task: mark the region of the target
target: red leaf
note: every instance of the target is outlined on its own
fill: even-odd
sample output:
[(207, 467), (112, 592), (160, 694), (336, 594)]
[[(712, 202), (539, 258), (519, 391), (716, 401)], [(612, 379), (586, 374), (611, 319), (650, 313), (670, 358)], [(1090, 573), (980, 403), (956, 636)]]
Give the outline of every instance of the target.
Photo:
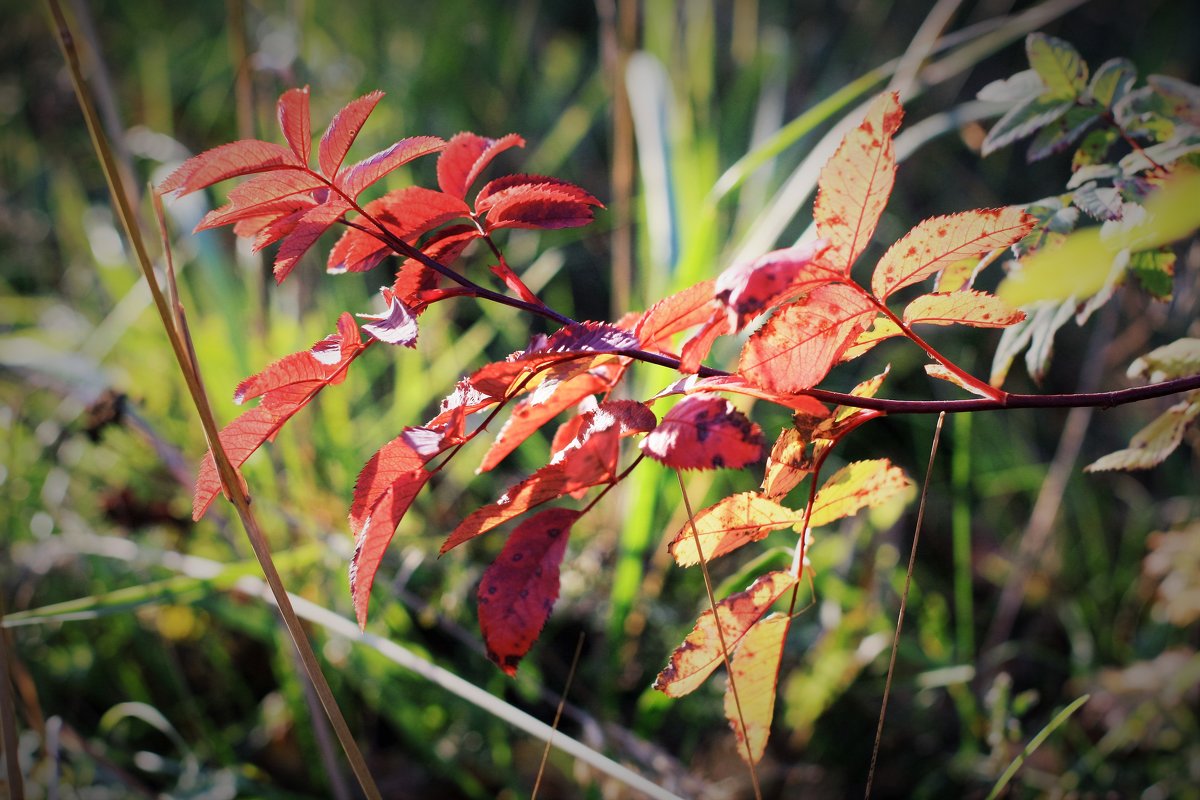
[[(220, 441), (234, 467), (240, 467), (264, 442), (273, 437), (294, 414), (308, 404), (322, 388), (342, 380), (347, 366), (366, 348), (358, 338), (357, 328), (351, 333), (343, 318), (339, 323), (338, 346), (340, 357), (335, 360), (329, 358), (329, 348), (335, 336), (328, 337), (310, 350), (284, 357), (242, 383), (235, 398), (240, 402), (250, 397), (261, 396), (260, 404), (229, 423), (220, 433)], [(196, 484), (193, 503), (193, 518), (199, 521), (222, 486), (211, 451), (202, 460)]]
[(354, 608), (360, 627), (365, 627), (371, 588), (377, 571), (398, 524), (431, 474), (423, 467), (441, 450), (440, 437), (428, 429), (406, 428), (401, 435), (384, 446), (369, 459), (358, 477), (349, 516), (351, 530), (355, 537), (355, 550), (349, 567), (349, 579)]
[(872, 276), (872, 292), (882, 300), (898, 289), (922, 280), (961, 260), (980, 256), (992, 250), (1008, 246), (1021, 239), (1031, 230), (1035, 220), (1019, 208), (1010, 207), (995, 209), (982, 209), (924, 220), (891, 246), (878, 263)]
[(485, 570), (477, 595), (480, 624), (489, 656), (507, 675), (515, 675), (519, 661), (535, 642), (551, 612), (559, 593), (559, 573), (571, 527), (580, 515), (579, 511), (555, 508), (538, 513), (513, 530), (496, 560)]
[(489, 231), (506, 228), (557, 229), (582, 226), (590, 223), (594, 217), (590, 204), (565, 198), (554, 197), (550, 192), (540, 192), (532, 195), (513, 195), (493, 205), (486, 215), (486, 226)]
[[(368, 215), (380, 221), (389, 232), (406, 242), (413, 243), (422, 234), (451, 220), (467, 216), (470, 212), (465, 203), (442, 192), (413, 186), (391, 192), (367, 204), (363, 209)], [(349, 227), (331, 251), (327, 266), (328, 272), (363, 271), (373, 268), (384, 258), (392, 253), (391, 247), (371, 233)]]
[(535, 403), (533, 398), (525, 398), (518, 402), (477, 469), (477, 473), (490, 471), (537, 430), (560, 413), (577, 404), (586, 397), (605, 391), (610, 387), (610, 381), (605, 375), (594, 372), (586, 372), (559, 384), (557, 391)]
[(453, 137), (438, 160), (437, 170), (439, 187), (447, 194), (462, 199), (480, 174), (498, 154), (514, 146), (524, 147), (525, 141), (519, 136), (513, 133), (497, 139), (485, 138), (472, 133), (462, 132)]
[(780, 392), (799, 392), (813, 387), (822, 380), (843, 352), (872, 321), (878, 310), (857, 286), (830, 284), (818, 288), (802, 299), (785, 307), (750, 337), (742, 351), (738, 372), (750, 380), (770, 390)]
[(732, 672), (724, 699), (725, 714), (739, 742), (738, 753), (745, 760), (755, 763), (761, 760), (769, 737), (772, 722), (782, 656), (791, 618), (781, 614), (773, 614), (755, 624), (745, 636), (732, 661)]
[(692, 374), (696, 373), (703, 359), (707, 357), (716, 338), (732, 332), (733, 324), (728, 315), (722, 310), (718, 301), (717, 306), (708, 321), (685, 342), (681, 351), (679, 371), (685, 374)]
[(811, 290), (822, 284), (840, 280), (841, 276), (835, 270), (816, 260), (831, 247), (827, 240), (820, 239), (804, 245), (771, 252), (754, 260), (737, 265), (724, 271), (716, 282), (716, 297), (729, 309), (731, 325), (735, 331), (741, 331), (749, 321), (788, 296)]
[[(470, 244), (483, 235), (472, 225), (454, 225), (442, 229), (436, 232), (418, 248), (427, 256), (442, 265), (447, 267), (453, 264)], [(393, 290), (407, 302), (413, 303), (418, 292), (435, 288), (441, 276), (417, 260), (411, 258), (405, 260), (398, 271)]]
[(294, 268), (300, 259), (333, 224), (343, 216), (348, 208), (343, 202), (332, 200), (310, 210), (303, 215), (279, 247), (274, 265), (274, 275), (277, 283), (282, 283)]
[(521, 174), (512, 174), (488, 182), (477, 194), (474, 205), (477, 214), (485, 214), (494, 207), (511, 201), (515, 198), (540, 199), (559, 201), (571, 201), (588, 205), (603, 207), (597, 199), (585, 190), (571, 183), (552, 177)]
[(309, 104), (309, 87), (293, 88), (283, 93), (278, 100), (277, 109), (278, 122), (285, 139), (301, 165), (307, 165), (310, 157), (311, 141), (311, 128)]
[(691, 521), (686, 522), (670, 543), (668, 549), (680, 567), (689, 567), (700, 562), (695, 541), (698, 537), (703, 560), (707, 562), (735, 550), (744, 545), (764, 538), (772, 531), (793, 526), (798, 520), (797, 512), (786, 508), (767, 498), (751, 491), (729, 496), (696, 514), (694, 518), (695, 532)]
[(295, 208), (317, 205), (312, 193), (324, 185), (320, 178), (310, 173), (297, 170), (287, 170), (258, 175), (233, 188), (228, 195), (229, 203), (207, 213), (196, 227), (194, 233), (259, 216), (276, 218)]
[(446, 143), (438, 137), (428, 136), (418, 136), (404, 139), (348, 168), (337, 181), (344, 192), (354, 199), (364, 190), (392, 171), (420, 157), (442, 150)]
[[(766, 612), (774, 602), (796, 583), (796, 577), (785, 571), (775, 571), (760, 576), (748, 589), (732, 595), (717, 603), (716, 616), (711, 608), (700, 615), (694, 628), (672, 655), (670, 661), (657, 677), (653, 687), (672, 697), (681, 697), (695, 690), (724, 660), (722, 638), (731, 655), (750, 629)], [(718, 635), (718, 619), (721, 633)]]
[(762, 456), (763, 442), (760, 428), (724, 398), (709, 395), (686, 397), (666, 414), (662, 421), (641, 443), (641, 451), (671, 468), (692, 469), (741, 468), (757, 461)]
[(715, 282), (710, 280), (699, 283), (657, 302), (641, 316), (633, 330), (643, 347), (661, 349), (667, 337), (698, 325), (709, 319), (713, 312), (712, 308)]
[(614, 416), (596, 414), (591, 426), (584, 430), (574, 442), (557, 455), (553, 461), (510, 489), (498, 501), (474, 511), (451, 533), (440, 549), (441, 554), (545, 502), (594, 486), (610, 482), (615, 476), (619, 452), (620, 426)]
[(527, 349), (513, 354), (505, 361), (486, 365), (471, 375), (471, 382), (482, 391), (497, 397), (507, 396), (510, 390), (529, 375), (553, 365), (574, 362), (574, 368), (558, 375), (562, 381), (572, 374), (582, 373), (596, 366), (591, 356), (601, 357), (607, 354), (637, 347), (637, 339), (629, 332), (607, 324), (589, 321), (565, 326), (549, 336), (539, 334), (532, 339)]
[(896, 93), (885, 93), (873, 101), (859, 127), (848, 133), (834, 155), (822, 170), (819, 180), (819, 193), (814, 206), (814, 218), (818, 234), (832, 241), (832, 251), (826, 256), (829, 263), (846, 274), (871, 239), (895, 181), (896, 160), (892, 138), (901, 123), (903, 112)]
[(701, 377), (691, 375), (676, 381), (658, 393), (655, 398), (677, 394), (690, 394), (716, 392), (726, 392), (755, 397), (800, 412), (820, 418), (828, 416), (829, 411), (823, 404), (806, 394), (787, 393), (770, 391), (748, 381), (740, 375)]
[(296, 155), (289, 149), (277, 144), (256, 140), (240, 140), (211, 149), (188, 159), (159, 184), (158, 191), (162, 194), (175, 191), (182, 196), (233, 177), (271, 170), (286, 166), (296, 166)]
[(321, 139), (318, 152), (318, 160), (322, 174), (331, 179), (335, 179), (349, 149), (357, 137), (364, 123), (385, 93), (377, 90), (352, 101), (335, 114)]

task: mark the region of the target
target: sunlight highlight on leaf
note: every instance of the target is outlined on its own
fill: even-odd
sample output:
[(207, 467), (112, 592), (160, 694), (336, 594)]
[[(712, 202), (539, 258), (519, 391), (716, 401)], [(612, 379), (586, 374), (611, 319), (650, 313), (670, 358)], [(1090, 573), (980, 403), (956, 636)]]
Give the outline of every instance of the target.
[[(737, 751), (744, 761), (748, 757), (754, 764), (761, 760), (770, 735), (783, 651), (792, 618), (782, 614), (773, 614), (756, 623), (745, 636), (732, 661), (733, 672), (724, 696), (725, 715), (736, 735), (739, 745)], [(737, 692), (736, 701), (733, 692), (735, 685)]]
[(729, 496), (709, 507), (696, 513), (694, 519), (695, 529), (693, 534), (692, 522), (685, 523), (667, 547), (679, 566), (686, 567), (699, 564), (696, 543), (698, 537), (705, 562), (733, 551), (746, 544), (762, 539), (772, 531), (792, 526), (796, 523), (798, 516), (796, 512), (756, 493), (745, 492)]
[(824, 256), (827, 262), (845, 275), (871, 239), (893, 187), (896, 173), (896, 158), (892, 137), (899, 128), (903, 115), (897, 93), (884, 93), (872, 102), (861, 125), (847, 134), (834, 155), (821, 171), (818, 192), (813, 214), (818, 234), (832, 242), (831, 251)]
[(749, 630), (783, 594), (795, 584), (797, 579), (787, 571), (773, 571), (761, 576), (748, 588), (717, 603), (717, 616), (711, 608), (701, 614), (694, 628), (672, 655), (668, 664), (657, 677), (653, 687), (672, 697), (681, 697), (697, 689), (724, 660), (716, 624), (719, 619), (726, 646), (734, 650)]

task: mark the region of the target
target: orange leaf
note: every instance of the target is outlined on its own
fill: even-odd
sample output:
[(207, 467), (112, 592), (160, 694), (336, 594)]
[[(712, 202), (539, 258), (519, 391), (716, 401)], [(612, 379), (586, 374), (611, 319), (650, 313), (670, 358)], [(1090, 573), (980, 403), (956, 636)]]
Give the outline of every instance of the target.
[(663, 346), (667, 337), (705, 322), (711, 316), (715, 282), (710, 280), (702, 282), (663, 299), (656, 303), (641, 316), (632, 330), (646, 348), (658, 348)]
[(818, 234), (832, 242), (832, 249), (824, 256), (827, 262), (846, 275), (871, 238), (894, 184), (896, 160), (892, 138), (900, 124), (904, 112), (895, 93), (885, 93), (872, 102), (861, 125), (847, 134), (834, 155), (821, 171), (818, 196), (814, 208), (814, 218)]
[(783, 594), (797, 582), (796, 577), (785, 571), (774, 571), (762, 575), (746, 590), (732, 595), (717, 603), (715, 616), (711, 608), (701, 614), (694, 628), (672, 655), (668, 664), (657, 677), (653, 687), (672, 697), (681, 697), (697, 689), (723, 661), (722, 638), (718, 633), (717, 624), (718, 618), (725, 645), (732, 653), (749, 630)]
[(832, 284), (819, 287), (804, 298), (785, 307), (749, 338), (742, 351), (738, 372), (758, 385), (775, 392), (801, 392), (814, 386), (822, 380), (841, 355), (871, 322), (878, 310), (858, 287), (844, 284)]
[(773, 614), (754, 625), (744, 638), (732, 662), (733, 672), (727, 687), (724, 700), (725, 714), (739, 741), (738, 753), (745, 760), (756, 763), (761, 759), (769, 737), (775, 702), (782, 656), (791, 618), (781, 614)]
[(983, 209), (927, 219), (921, 222), (888, 249), (875, 268), (872, 279), (872, 292), (883, 300), (898, 289), (920, 281), (964, 259), (980, 256), (992, 250), (1010, 245), (1022, 238), (1031, 230), (1035, 220), (1018, 207)]
[(901, 469), (890, 464), (887, 459), (875, 459), (850, 463), (831, 476), (817, 493), (809, 522), (810, 527), (817, 527), (854, 514), (865, 507), (877, 507), (913, 485)]
[(939, 325), (962, 324), (978, 327), (1005, 327), (1024, 320), (1026, 316), (1023, 311), (1013, 308), (996, 296), (983, 291), (968, 290), (945, 293), (938, 293), (919, 296), (909, 303), (904, 312), (904, 321), (909, 324), (934, 324)]
[(806, 456), (808, 440), (796, 427), (783, 429), (769, 455), (762, 485), (763, 495), (773, 499), (782, 497), (795, 488), (812, 469), (812, 459)]
[(698, 537), (704, 561), (722, 556), (748, 543), (762, 539), (771, 532), (794, 525), (798, 518), (796, 513), (757, 493), (745, 492), (730, 496), (699, 512), (694, 516), (695, 534), (691, 520), (685, 524), (669, 544), (669, 551), (679, 566), (686, 567), (699, 563), (696, 544)]

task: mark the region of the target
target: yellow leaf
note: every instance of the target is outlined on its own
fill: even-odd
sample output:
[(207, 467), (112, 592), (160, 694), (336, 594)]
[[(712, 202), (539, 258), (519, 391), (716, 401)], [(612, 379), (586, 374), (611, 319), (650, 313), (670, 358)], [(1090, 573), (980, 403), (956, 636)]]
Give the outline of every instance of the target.
[(705, 561), (724, 555), (748, 543), (762, 539), (770, 532), (794, 525), (797, 520), (796, 512), (754, 492), (745, 492), (730, 496), (699, 512), (694, 516), (695, 534), (691, 522), (686, 523), (667, 547), (679, 566), (686, 567), (699, 563), (696, 544), (697, 537)]
[[(653, 687), (671, 697), (679, 697), (695, 691), (723, 661), (722, 637), (718, 632), (713, 610), (709, 609), (700, 615), (694, 628), (672, 655), (668, 664), (657, 677)], [(787, 571), (774, 571), (762, 575), (747, 589), (717, 603), (717, 612), (725, 645), (732, 654), (749, 630), (785, 591), (795, 585), (797, 578)]]
[(814, 219), (819, 236), (830, 240), (832, 246), (822, 260), (847, 274), (855, 260), (870, 241), (894, 184), (896, 169), (896, 159), (892, 138), (901, 123), (903, 112), (896, 93), (884, 93), (872, 102), (861, 125), (847, 134), (834, 155), (822, 170), (819, 179), (819, 193), (814, 206)]
[(724, 698), (725, 713), (738, 739), (738, 753), (745, 760), (755, 764), (761, 759), (769, 737), (775, 702), (782, 655), (791, 617), (780, 614), (773, 614), (754, 625), (744, 638), (732, 662), (733, 671)]
[(920, 281), (953, 265), (963, 259), (977, 257), (996, 249), (1009, 246), (1023, 237), (1032, 229), (1035, 220), (1020, 208), (1008, 207), (996, 209), (981, 209), (927, 219), (921, 222), (888, 249), (875, 268), (872, 279), (872, 292), (882, 300), (898, 289)]
[(902, 334), (902, 329), (890, 318), (880, 314), (873, 322), (870, 328), (862, 332), (846, 351), (840, 357), (841, 362), (849, 361), (866, 353), (876, 345), (885, 340)]
[(806, 454), (808, 440), (796, 427), (783, 429), (769, 456), (762, 485), (763, 495), (773, 499), (782, 497), (792, 490), (811, 471), (812, 463)]
[(1129, 448), (1110, 453), (1087, 466), (1084, 470), (1090, 472), (1113, 470), (1149, 469), (1160, 463), (1181, 444), (1184, 431), (1200, 414), (1200, 394), (1192, 393), (1183, 401), (1172, 406), (1132, 437)]
[(814, 528), (854, 514), (865, 507), (876, 507), (913, 485), (901, 469), (892, 465), (887, 459), (875, 459), (850, 463), (831, 476), (815, 496), (809, 525)]
[(1006, 327), (1023, 320), (1026, 316), (1023, 311), (1013, 308), (995, 296), (981, 291), (968, 290), (945, 293), (938, 293), (919, 296), (909, 303), (904, 312), (904, 321), (909, 324), (934, 324), (939, 325), (962, 324), (978, 327)]
[(1144, 217), (1135, 223), (1111, 227), (1109, 235), (1102, 233), (1103, 228), (1091, 228), (1073, 233), (1057, 248), (1038, 252), (1023, 261), (1020, 270), (1013, 273), (1001, 283), (996, 294), (1013, 306), (1023, 306), (1041, 300), (1062, 300), (1088, 297), (1104, 287), (1114, 260), (1122, 250), (1136, 251), (1149, 250), (1180, 239), (1200, 228), (1200, 172), (1174, 177), (1146, 200)]

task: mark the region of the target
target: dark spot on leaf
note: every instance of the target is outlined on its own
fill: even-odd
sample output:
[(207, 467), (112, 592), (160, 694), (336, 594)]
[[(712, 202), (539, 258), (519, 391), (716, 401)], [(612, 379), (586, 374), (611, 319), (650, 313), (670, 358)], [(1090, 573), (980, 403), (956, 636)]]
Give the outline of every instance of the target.
[(725, 465), (725, 461), (722, 455), (717, 454), (712, 457), (711, 463), (714, 468), (723, 468)]
[(487, 593), (490, 595), (494, 595), (498, 590), (495, 585), (489, 585), (487, 588)]
[(554, 539), (558, 537), (561, 533), (561, 528), (549, 528), (546, 532), (547, 538)]
[(528, 589), (522, 589), (519, 593), (519, 597), (522, 599), (527, 599), (529, 594)]
[(523, 560), (523, 554), (518, 552), (513, 554), (511, 559), (514, 563)]

